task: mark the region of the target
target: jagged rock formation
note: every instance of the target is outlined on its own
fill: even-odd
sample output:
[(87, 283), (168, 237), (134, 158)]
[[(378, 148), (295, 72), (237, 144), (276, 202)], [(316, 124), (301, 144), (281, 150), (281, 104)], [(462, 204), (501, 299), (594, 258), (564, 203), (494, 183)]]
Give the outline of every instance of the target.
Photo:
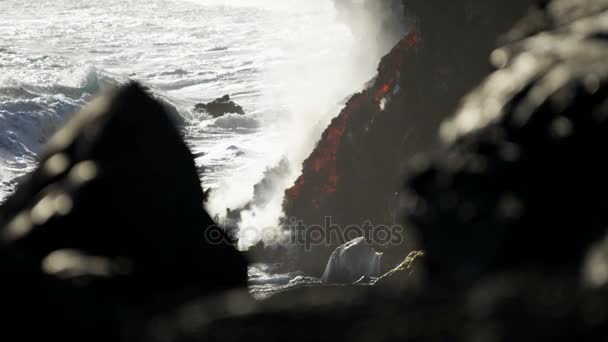
[[(71, 311), (79, 299), (66, 294), (68, 288), (76, 288), (108, 306), (108, 310), (121, 310), (127, 307), (136, 312), (149, 310), (220, 290), (246, 285), (247, 263), (222, 230), (218, 228), (202, 207), (204, 197), (192, 156), (163, 107), (136, 84), (131, 84), (95, 101), (73, 119), (52, 138), (38, 168), (20, 185), (18, 189), (0, 208), (0, 253), (15, 257), (2, 260), (0, 272), (23, 272), (17, 280), (23, 283), (40, 279), (50, 285), (37, 288), (35, 296), (48, 297), (44, 302), (51, 306), (61, 301), (54, 296), (64, 296), (66, 308), (55, 307), (48, 312), (50, 321), (54, 310), (75, 324), (80, 320), (78, 311)], [(33, 294), (25, 286), (23, 291), (3, 295), (29, 300)], [(30, 324), (44, 324), (44, 316)], [(103, 309), (92, 307), (92, 311)]]
[(244, 115), (245, 113), (242, 107), (234, 102), (230, 100), (229, 94), (224, 96), (213, 101), (205, 104), (197, 104), (194, 109), (194, 110), (198, 112), (202, 112), (210, 114), (214, 118), (220, 117), (226, 114), (230, 114), (231, 113)]
[[(604, 151), (608, 143), (608, 48), (605, 23), (608, 19), (608, 1), (582, 2), (569, 0), (551, 2), (535, 12), (511, 32), (509, 38), (526, 38), (509, 42), (492, 54), (492, 59), (499, 69), (480, 88), (466, 98), (460, 112), (441, 127), (442, 136), (449, 145), (430, 166), (422, 171), (410, 182), (412, 211), (410, 217), (419, 229), (424, 244), (428, 249), (428, 265), (434, 274), (456, 282), (466, 282), (488, 272), (525, 266), (547, 272), (568, 267), (577, 269), (590, 244), (605, 234), (607, 224), (608, 160)], [(541, 34), (531, 35), (531, 28), (545, 28)]]
[[(491, 69), (488, 58), (499, 35), (507, 31), (524, 12), (530, 2), (522, 0), (505, 2), (480, 0), (470, 1), (463, 5), (445, 1), (410, 0), (404, 2), (406, 19), (411, 30), (380, 63), (377, 77), (366, 90), (353, 96), (339, 115), (333, 120), (309, 158), (304, 162), (302, 175), (291, 189), (287, 190), (284, 207), (287, 218), (301, 220), (307, 225), (324, 225), (326, 215), (343, 228), (353, 224), (360, 225), (367, 221), (374, 225), (391, 225), (399, 223), (397, 216), (398, 199), (405, 165), (416, 154), (429, 151), (438, 146), (437, 131), (441, 120), (454, 111), (461, 97), (475, 86)], [(326, 246), (316, 248), (312, 253), (298, 254), (294, 258), (301, 261), (296, 267), (319, 276), (327, 259), (334, 248), (347, 241), (337, 239)], [(386, 253), (388, 267), (394, 266), (408, 254), (403, 252), (406, 247), (401, 245), (393, 252)]]

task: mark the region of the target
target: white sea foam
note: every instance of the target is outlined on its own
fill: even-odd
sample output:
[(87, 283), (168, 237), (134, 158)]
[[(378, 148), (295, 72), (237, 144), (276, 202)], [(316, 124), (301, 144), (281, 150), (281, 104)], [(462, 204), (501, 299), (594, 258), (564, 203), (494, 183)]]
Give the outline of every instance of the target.
[(214, 121), (213, 125), (220, 128), (231, 129), (239, 129), (243, 128), (248, 129), (255, 129), (260, 127), (260, 122), (254, 118), (250, 116), (246, 116), (237, 114), (227, 114), (218, 118)]
[[(259, 99), (263, 85), (259, 76), (262, 71), (280, 60), (274, 47), (275, 29), (288, 19), (274, 14), (275, 9), (263, 6), (249, 7), (209, 1), (160, 1), (110, 0), (103, 3), (91, 0), (78, 1), (42, 1), (29, 2), (5, 0), (0, 7), (0, 124), (0, 200), (13, 189), (10, 180), (35, 166), (36, 158), (45, 142), (70, 114), (88, 103), (93, 95), (111, 86), (135, 80), (145, 83), (174, 115), (183, 117), (189, 124), (184, 130), (190, 145), (196, 151), (210, 152), (219, 150), (227, 142), (251, 147), (265, 137), (255, 133), (262, 123), (254, 117), (228, 117), (212, 120), (192, 113), (191, 108), (195, 103), (208, 101), (228, 93), (250, 113), (260, 112)], [(212, 164), (205, 186), (219, 186), (226, 177), (253, 160), (233, 156), (225, 165)]]
[(301, 287), (322, 285), (322, 281), (317, 278), (307, 276), (300, 272), (293, 272), (283, 273), (276, 270), (275, 265), (261, 264), (255, 264), (250, 266), (249, 271), (249, 283), (250, 291), (255, 298), (261, 300), (284, 291)]
[[(208, 208), (212, 215), (225, 213), (227, 208), (236, 208), (252, 199), (254, 185), (262, 179), (265, 170), (276, 165), (284, 156), (288, 157), (291, 171), (273, 192), (263, 197), (272, 199), (260, 211), (255, 205), (243, 213), (243, 225), (257, 227), (276, 226), (280, 215), (284, 188), (292, 185), (301, 168), (301, 162), (310, 152), (331, 118), (339, 112), (341, 100), (360, 88), (374, 73), (378, 61), (359, 58), (370, 52), (366, 40), (378, 37), (359, 36), (360, 28), (354, 25), (353, 17), (337, 13), (334, 0), (147, 0), (118, 0), (96, 1), (42, 0), (36, 1), (2, 0), (0, 8), (0, 200), (13, 189), (12, 179), (32, 169), (44, 143), (71, 113), (85, 105), (94, 94), (116, 84), (137, 80), (147, 85), (175, 116), (183, 118), (184, 137), (196, 156), (197, 167), (204, 171), (201, 181), (205, 188), (214, 188)], [(192, 111), (194, 104), (210, 101), (225, 94), (245, 108), (246, 116), (228, 115), (217, 119)], [(374, 56), (382, 55), (390, 42), (379, 48), (374, 41)], [(368, 29), (372, 30), (374, 21), (366, 21)], [(237, 145), (238, 151), (226, 148)]]

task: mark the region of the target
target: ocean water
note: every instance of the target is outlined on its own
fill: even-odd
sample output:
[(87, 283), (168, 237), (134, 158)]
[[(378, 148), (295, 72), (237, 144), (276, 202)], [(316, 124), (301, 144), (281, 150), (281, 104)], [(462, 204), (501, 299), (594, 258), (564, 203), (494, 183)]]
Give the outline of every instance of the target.
[[(284, 156), (297, 149), (290, 157), (297, 170), (299, 161), (306, 157), (329, 120), (337, 113), (342, 101), (374, 75), (377, 58), (356, 49), (369, 49), (338, 16), (332, 0), (110, 0), (102, 2), (90, 0), (0, 0), (0, 201), (12, 192), (19, 178), (34, 168), (48, 138), (76, 111), (105, 89), (133, 80), (144, 83), (176, 114), (184, 118), (183, 133), (196, 158), (197, 166), (205, 167), (201, 182), (205, 188), (217, 189), (222, 196), (212, 197), (211, 214), (220, 214), (230, 205), (237, 205), (251, 199), (254, 184), (262, 178), (265, 169), (273, 166)], [(246, 110), (246, 116), (228, 115), (217, 119), (191, 111), (195, 104), (212, 100), (227, 93)], [(263, 293), (266, 285), (288, 286), (304, 279), (301, 274), (273, 275), (269, 266), (259, 265), (252, 268), (251, 281)]]
[[(281, 126), (291, 114), (289, 107), (289, 89), (302, 89), (302, 85), (293, 86), (296, 72), (304, 74), (317, 63), (336, 63), (347, 58), (352, 37), (348, 29), (336, 21), (332, 2), (328, 0), (297, 1), (291, 0), (212, 1), (156, 0), (62, 1), (28, 1), (2, 0), (0, 7), (0, 199), (12, 191), (11, 179), (32, 169), (46, 140), (70, 114), (90, 101), (92, 96), (105, 88), (131, 80), (137, 80), (149, 86), (187, 121), (184, 133), (200, 165), (205, 165), (204, 186), (218, 188), (229, 179), (246, 173), (244, 188), (260, 179), (265, 167), (279, 159), (281, 152), (275, 147), (281, 138)], [(247, 110), (247, 116), (231, 115), (218, 119), (192, 113), (191, 109), (196, 103), (209, 101), (227, 93)], [(304, 83), (313, 81), (303, 76), (299, 79)]]

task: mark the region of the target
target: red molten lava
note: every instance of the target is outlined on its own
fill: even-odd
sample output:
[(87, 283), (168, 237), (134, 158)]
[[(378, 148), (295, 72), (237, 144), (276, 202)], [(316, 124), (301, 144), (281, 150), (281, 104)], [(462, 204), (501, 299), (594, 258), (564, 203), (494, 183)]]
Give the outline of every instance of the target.
[[(338, 152), (348, 126), (349, 120), (353, 115), (376, 115), (378, 111), (378, 105), (385, 97), (391, 93), (399, 82), (401, 74), (401, 68), (407, 54), (418, 41), (417, 35), (412, 33), (402, 39), (387, 56), (382, 59), (374, 85), (360, 93), (356, 94), (351, 98), (338, 116), (334, 118), (329, 126), (323, 134), (317, 146), (308, 158), (304, 161), (302, 174), (298, 179), (293, 187), (286, 191), (286, 203), (290, 206), (300, 206), (308, 202), (315, 209), (320, 209), (323, 201), (338, 190), (340, 179), (337, 160)], [(297, 203), (304, 199), (305, 203)]]

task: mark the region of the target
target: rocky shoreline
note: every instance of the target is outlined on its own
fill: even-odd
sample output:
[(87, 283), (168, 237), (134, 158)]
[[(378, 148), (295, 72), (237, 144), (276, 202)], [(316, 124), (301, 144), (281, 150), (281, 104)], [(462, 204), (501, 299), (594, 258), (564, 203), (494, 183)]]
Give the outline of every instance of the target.
[[(362, 226), (367, 220), (373, 225), (403, 225), (406, 229), (404, 242), (395, 246), (376, 246), (384, 252), (385, 265), (396, 265), (404, 259), (409, 251), (419, 249), (402, 217), (403, 180), (409, 177), (424, 154), (438, 149), (441, 145), (438, 132), (442, 122), (456, 110), (463, 96), (474, 88), (492, 69), (488, 57), (495, 48), (499, 37), (507, 32), (529, 7), (529, 1), (490, 2), (479, 0), (471, 1), (466, 7), (443, 1), (410, 0), (403, 3), (411, 31), (380, 62), (377, 76), (366, 90), (353, 96), (342, 111), (327, 128), (316, 148), (304, 163), (301, 176), (293, 187), (287, 190), (283, 207), (286, 218), (302, 220), (306, 226), (323, 225), (325, 217), (331, 217), (333, 223), (341, 227)], [(321, 246), (309, 252), (304, 251), (294, 257), (297, 268), (318, 276), (322, 273), (327, 259), (334, 249), (347, 241), (334, 241), (334, 244)]]
[[(375, 285), (295, 286), (259, 302), (247, 290), (247, 259), (204, 209), (205, 197), (192, 156), (167, 110), (136, 83), (105, 94), (75, 116), (50, 141), (37, 169), (21, 182), (16, 192), (0, 207), (0, 270), (4, 275), (3, 310), (11, 318), (0, 334), (25, 339), (59, 339), (71, 341), (206, 341), (278, 340), (419, 341), (539, 341), (604, 340), (608, 334), (608, 262), (606, 248), (606, 159), (608, 103), (608, 45), (606, 41), (607, 0), (544, 0), (512, 27), (527, 5), (522, 2), (472, 1), (470, 7), (413, 0), (403, 2), (416, 27), (380, 64), (378, 77), (368, 90), (356, 95), (330, 126), (304, 167), (302, 177), (286, 195), (286, 214), (313, 222), (326, 213), (336, 216), (339, 224), (360, 223), (361, 218), (407, 225), (409, 235), (404, 244), (384, 249), (384, 256), (400, 265), (381, 276)], [(316, 275), (337, 246), (326, 246), (274, 255), (278, 258), (296, 257), (295, 266)], [(502, 46), (495, 50), (492, 43), (503, 32)], [(349, 257), (342, 247), (334, 257)], [(489, 76), (464, 98), (487, 72)], [(481, 62), (489, 57), (496, 70)], [(350, 283), (357, 275), (341, 274)]]

